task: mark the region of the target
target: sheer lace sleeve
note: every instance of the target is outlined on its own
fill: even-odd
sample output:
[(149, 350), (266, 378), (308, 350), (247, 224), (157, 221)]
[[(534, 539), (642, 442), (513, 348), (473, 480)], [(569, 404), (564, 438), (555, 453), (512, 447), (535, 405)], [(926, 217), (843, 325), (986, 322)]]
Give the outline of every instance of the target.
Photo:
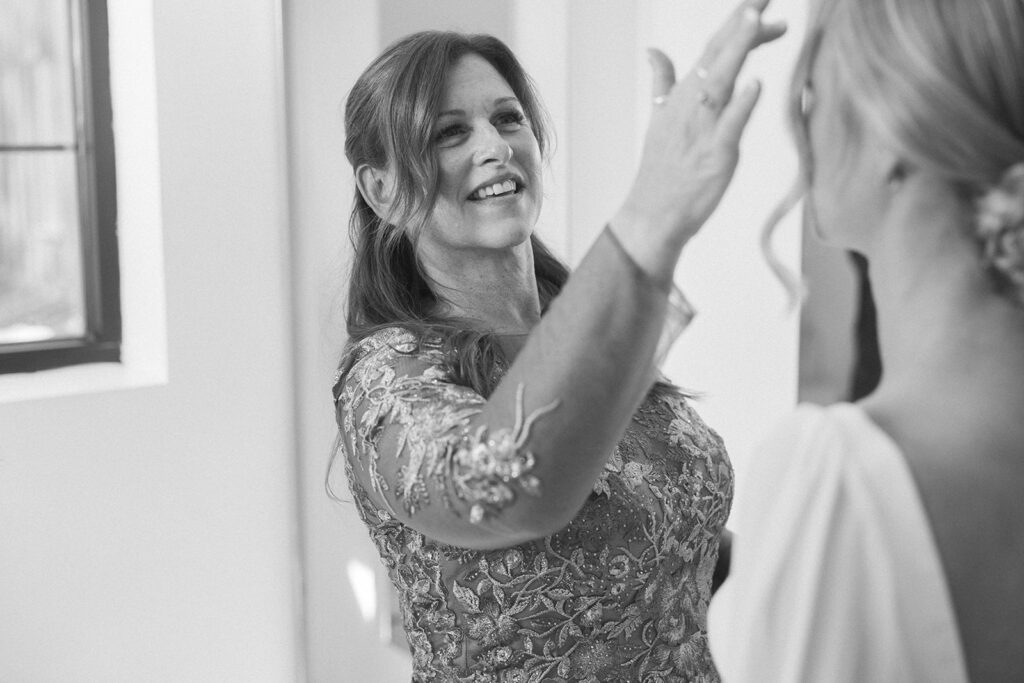
[(370, 337), (354, 350), (359, 356), (343, 382), (337, 406), (352, 474), (378, 505), (396, 516), (410, 518), (437, 505), (442, 512), (460, 516), (475, 524), (497, 515), (520, 495), (538, 495), (541, 485), (533, 472), (536, 458), (526, 445), (533, 423), (556, 408), (556, 402), (526, 414), (523, 407), (524, 387), (518, 389), (515, 420), (508, 427), (489, 430), (485, 425), (471, 427), (471, 419), (480, 413), (484, 398), (469, 388), (451, 383), (436, 352), (419, 350), (411, 334), (395, 327)]
[(637, 267), (609, 231), (605, 231), (568, 281), (487, 400), (471, 390), (454, 384), (445, 372), (440, 351), (417, 347), (409, 334), (393, 329), (361, 341), (338, 392), (338, 415), (352, 476), (380, 509), (436, 541), (479, 549), (502, 547), (548, 536), (567, 526), (583, 506), (622, 434), (656, 378), (657, 361), (692, 313), (678, 294)]
[[(660, 368), (675, 342), (696, 316), (696, 311), (674, 281), (668, 281), (667, 308), (661, 334), (654, 356), (654, 369)], [(606, 228), (605, 232), (609, 239), (608, 241), (615, 246), (634, 272), (634, 277), (641, 281), (649, 281), (653, 287), (663, 287), (664, 283), (654, 283), (653, 279), (637, 264), (612, 229)]]

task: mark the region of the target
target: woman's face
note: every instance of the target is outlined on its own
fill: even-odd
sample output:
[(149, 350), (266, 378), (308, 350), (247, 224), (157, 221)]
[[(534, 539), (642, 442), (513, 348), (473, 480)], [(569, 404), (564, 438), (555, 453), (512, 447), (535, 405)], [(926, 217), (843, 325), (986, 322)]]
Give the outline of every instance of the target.
[(804, 118), (809, 138), (812, 171), (811, 185), (805, 205), (805, 211), (819, 238), (832, 245), (863, 252), (873, 231), (881, 221), (887, 195), (886, 170), (882, 167), (883, 155), (878, 139), (861, 125), (856, 132), (851, 130), (852, 120), (857, 114), (848, 110), (837, 82), (837, 56), (833, 42), (826, 36), (819, 47), (810, 77), (808, 103), (805, 109)]
[(451, 250), (502, 250), (521, 244), (528, 239), (537, 221), (542, 202), (541, 161), (539, 146), (522, 107), (511, 88), (490, 63), (476, 54), (466, 54), (451, 68), (434, 130), (434, 147), (437, 153), (439, 194), (419, 240), (419, 249), (438, 263), (438, 257), (451, 256)]

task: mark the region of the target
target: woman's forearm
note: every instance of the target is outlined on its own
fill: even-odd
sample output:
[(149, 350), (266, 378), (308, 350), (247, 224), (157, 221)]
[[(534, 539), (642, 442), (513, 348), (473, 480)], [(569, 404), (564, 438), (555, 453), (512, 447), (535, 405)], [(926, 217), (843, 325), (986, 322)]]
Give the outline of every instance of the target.
[(522, 495), (492, 520), (482, 522), (500, 532), (527, 537), (545, 536), (564, 527), (582, 507), (606, 461), (654, 380), (654, 355), (664, 325), (670, 282), (659, 281), (639, 268), (612, 235), (602, 234), (563, 288), (474, 422), (492, 430), (515, 422), (519, 399), (523, 415), (554, 408), (536, 419), (522, 448), (534, 456), (531, 474), (539, 483), (537, 493)]

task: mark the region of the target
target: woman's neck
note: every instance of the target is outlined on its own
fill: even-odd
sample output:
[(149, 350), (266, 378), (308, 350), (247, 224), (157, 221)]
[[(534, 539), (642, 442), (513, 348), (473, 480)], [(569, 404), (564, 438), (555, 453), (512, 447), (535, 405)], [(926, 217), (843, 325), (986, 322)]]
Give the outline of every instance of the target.
[(869, 253), (871, 281), (877, 307), (879, 340), (884, 376), (878, 392), (901, 396), (927, 395), (934, 398), (956, 396), (1019, 406), (1024, 405), (1024, 384), (1018, 379), (1024, 375), (1024, 312), (1007, 299), (996, 294), (962, 225), (971, 218), (964, 208), (951, 210), (952, 204), (930, 210), (912, 201), (890, 213), (889, 225), (882, 226)]
[(448, 251), (441, 254), (421, 254), (421, 260), (432, 287), (443, 301), (439, 312), (447, 317), (459, 317), (479, 322), (486, 329), (501, 334), (524, 334), (529, 332), (540, 319), (541, 307), (534, 268), (532, 248), (528, 242), (509, 250)]

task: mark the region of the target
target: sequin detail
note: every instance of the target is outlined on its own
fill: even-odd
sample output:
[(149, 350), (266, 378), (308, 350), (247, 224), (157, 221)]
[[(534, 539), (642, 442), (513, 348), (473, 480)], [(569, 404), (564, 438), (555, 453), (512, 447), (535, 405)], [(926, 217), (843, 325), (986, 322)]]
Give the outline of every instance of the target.
[[(428, 348), (417, 349), (408, 333), (390, 329), (367, 338), (353, 351), (358, 358), (340, 384), (337, 405), (346, 472), (358, 513), (366, 525), (399, 596), (405, 631), (413, 654), (413, 681), (581, 681), (646, 682), (719, 681), (706, 640), (706, 614), (719, 539), (732, 499), (733, 473), (720, 437), (706, 426), (681, 395), (665, 390), (652, 391), (641, 406), (579, 515), (563, 530), (546, 538), (500, 550), (480, 551), (453, 547), (430, 539), (397, 520), (385, 494), (390, 492), (410, 513), (433, 497), (463, 506), (473, 500), (451, 477), (462, 457), (471, 470), (476, 458), (488, 462), (494, 453), (516, 453), (482, 469), (492, 474), (505, 473), (525, 492), (531, 459), (513, 445), (530, 429), (526, 416), (511, 429), (470, 434), (465, 426), (485, 400), (467, 388), (452, 384), (437, 353)], [(492, 495), (474, 483), (468, 487), (486, 503), (504, 500), (499, 486)], [(446, 450), (454, 454), (449, 468), (428, 465)], [(529, 417), (557, 420), (557, 411)], [(501, 474), (486, 479), (504, 484)], [(488, 453), (472, 450), (486, 444)]]
[(488, 513), (494, 515), (515, 500), (515, 491), (511, 485), (515, 482), (521, 490), (533, 495), (540, 495), (540, 481), (530, 473), (534, 466), (534, 455), (523, 447), (529, 436), (530, 428), (536, 419), (556, 409), (558, 401), (536, 410), (524, 419), (524, 388), (521, 384), (517, 389), (515, 425), (510, 429), (498, 429), (489, 437), (485, 426), (481, 426), (471, 435), (464, 437), (464, 442), (453, 454), (451, 476), (456, 495), (470, 504), (470, 522), (480, 523)]

